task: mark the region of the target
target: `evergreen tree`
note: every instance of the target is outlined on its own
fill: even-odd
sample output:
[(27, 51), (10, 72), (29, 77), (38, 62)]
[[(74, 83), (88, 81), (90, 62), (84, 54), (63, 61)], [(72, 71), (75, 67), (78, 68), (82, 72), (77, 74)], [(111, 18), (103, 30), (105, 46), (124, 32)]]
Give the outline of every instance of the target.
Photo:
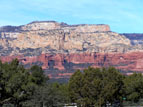
[(111, 68), (113, 67), (107, 69), (103, 68), (102, 69), (96, 68), (97, 69), (93, 68), (89, 67), (89, 68), (84, 70), (84, 72), (78, 71), (74, 73), (70, 79), (69, 84), (69, 91), (70, 97), (72, 102), (75, 102), (79, 104), (79, 106), (87, 107), (94, 106), (105, 106), (109, 103), (112, 104), (118, 101), (120, 105), (122, 103), (122, 99), (123, 91), (122, 93), (123, 85), (124, 85), (122, 80), (123, 80), (124, 77), (114, 68)]
[(142, 97), (143, 99), (143, 75), (139, 73), (140, 74), (134, 73), (133, 75), (127, 76), (126, 77), (124, 80), (124, 85), (125, 83), (124, 88), (126, 99), (127, 101), (138, 102)]
[(4, 63), (4, 64), (0, 62), (0, 95), (0, 103), (1, 105), (5, 104), (10, 103), (14, 104), (16, 107), (18, 107), (22, 106), (22, 102), (28, 99), (28, 96), (31, 96), (36, 88), (37, 87), (41, 85), (46, 84), (46, 79), (47, 79), (45, 75), (43, 74), (43, 70), (39, 67), (35, 66), (31, 68), (32, 73), (30, 74), (29, 70), (26, 69), (22, 66), (24, 65), (20, 65), (18, 60), (16, 59), (15, 59), (10, 63)]

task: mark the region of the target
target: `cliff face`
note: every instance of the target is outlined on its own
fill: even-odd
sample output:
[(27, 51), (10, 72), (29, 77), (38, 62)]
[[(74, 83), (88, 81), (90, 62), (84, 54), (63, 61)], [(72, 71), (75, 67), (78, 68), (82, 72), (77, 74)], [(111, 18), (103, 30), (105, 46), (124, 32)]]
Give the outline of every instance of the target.
[(122, 35), (116, 34), (118, 33), (111, 32), (109, 26), (107, 25), (69, 25), (61, 23), (53, 22), (33, 22), (31, 23), (23, 26), (11, 28), (11, 32), (6, 32), (7, 27), (3, 27), (1, 31), (0, 46), (2, 51), (0, 53), (1, 56), (14, 55), (20, 55), (22, 54), (26, 56), (28, 55), (31, 56), (44, 53), (71, 53), (92, 52), (125, 52), (128, 50), (125, 48), (131, 47), (130, 40), (126, 38)]
[(36, 21), (38, 22), (33, 22), (26, 25), (19, 26), (15, 27), (10, 26), (0, 27), (0, 54), (2, 62), (10, 61), (14, 58), (18, 58), (22, 64), (24, 64), (26, 67), (30, 67), (30, 65), (37, 64), (41, 66), (46, 72), (50, 77), (59, 78), (63, 78), (68, 77), (72, 74), (75, 69), (83, 69), (89, 66), (98, 67), (106, 66), (104, 67), (113, 66), (123, 70), (142, 71), (143, 69), (142, 63), (143, 57), (142, 52), (143, 54), (143, 46), (139, 43), (133, 44), (131, 38), (126, 34), (120, 34), (110, 31), (110, 27), (107, 25), (89, 25), (85, 24), (79, 25), (68, 25), (64, 23), (58, 23), (54, 21), (41, 21), (43, 22)]
[(132, 33), (133, 34), (123, 33), (125, 34), (121, 34), (123, 35), (131, 40), (131, 43), (132, 45), (143, 44), (143, 34), (138, 33), (140, 34)]

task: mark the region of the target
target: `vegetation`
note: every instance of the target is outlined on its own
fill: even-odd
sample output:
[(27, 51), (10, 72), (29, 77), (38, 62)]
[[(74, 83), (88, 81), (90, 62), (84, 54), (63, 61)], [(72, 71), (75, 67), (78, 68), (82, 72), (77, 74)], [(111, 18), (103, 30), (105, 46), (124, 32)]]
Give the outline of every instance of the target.
[(74, 74), (71, 78), (69, 82), (69, 89), (70, 97), (73, 103), (74, 102), (75, 102), (85, 107), (90, 106), (106, 106), (107, 103), (111, 103), (112, 104), (116, 102), (122, 102), (122, 97), (123, 83), (122, 79), (123, 81), (124, 76), (119, 73), (115, 68), (111, 68), (105, 69), (106, 68), (100, 69), (98, 69), (90, 68), (86, 69), (82, 72), (78, 71), (74, 73)]
[(124, 79), (124, 83), (125, 95), (128, 101), (137, 102), (142, 98), (143, 98), (143, 78), (142, 74), (133, 73), (135, 74), (128, 76)]
[(128, 105), (129, 106), (138, 104), (139, 105), (143, 105), (142, 100), (143, 102), (143, 78), (142, 74), (133, 73), (135, 74), (128, 76), (126, 76), (121, 74), (118, 70), (113, 67), (105, 68), (94, 68), (90, 67), (87, 69), (82, 70), (84, 71), (77, 70), (71, 77), (68, 83), (67, 84), (51, 83), (48, 82), (49, 78), (48, 77), (44, 75), (44, 72), (41, 67), (35, 65), (28, 69), (25, 69), (23, 65), (20, 65), (18, 60), (16, 59), (9, 63), (2, 63), (0, 60), (0, 107), (3, 107), (9, 105), (9, 107), (63, 107), (65, 103), (66, 104), (75, 103), (79, 105), (77, 106), (88, 107), (99, 107), (103, 106), (104, 107), (108, 105), (124, 106)]
[(54, 107), (52, 106), (57, 107), (63, 107), (64, 104), (69, 102), (68, 96), (67, 93), (67, 89), (65, 85), (59, 85), (58, 83), (54, 83), (43, 87), (41, 87), (36, 90), (33, 95), (29, 97), (29, 101), (28, 99), (25, 103), (23, 103), (25, 107)]
[(20, 65), (18, 60), (16, 59), (9, 64), (7, 63), (2, 64), (2, 62), (0, 62), (0, 104), (2, 105), (7, 103), (11, 103), (18, 107), (20, 107), (22, 102), (26, 100), (27, 100), (28, 96), (32, 95), (37, 86), (41, 86), (45, 84), (46, 84), (46, 80), (49, 79), (43, 74), (43, 70), (38, 66), (34, 66), (30, 68), (31, 74), (28, 69), (27, 71), (22, 65)]

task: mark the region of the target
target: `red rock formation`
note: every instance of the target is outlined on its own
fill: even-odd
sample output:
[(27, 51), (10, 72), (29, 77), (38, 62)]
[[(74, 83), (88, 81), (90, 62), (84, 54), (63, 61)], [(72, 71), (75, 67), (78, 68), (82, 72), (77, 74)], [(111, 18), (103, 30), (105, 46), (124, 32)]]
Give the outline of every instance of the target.
[[(142, 72), (143, 70), (143, 52), (132, 52), (128, 53), (115, 53), (117, 54), (111, 53), (106, 54), (102, 53), (89, 53), (71, 54), (53, 54), (55, 55), (49, 54), (43, 54), (39, 56), (28, 57), (18, 56), (9, 56), (1, 57), (1, 60), (4, 62), (9, 62), (13, 59), (16, 58), (20, 59), (18, 60), (24, 64), (28, 64), (33, 65), (31, 64), (37, 62), (41, 62), (43, 63), (42, 68), (44, 69), (48, 69), (49, 67), (48, 62), (51, 60), (55, 62), (53, 68), (60, 70), (58, 71), (63, 71), (63, 73), (59, 72), (58, 74), (54, 76), (51, 74), (49, 74), (50, 77), (57, 78), (63, 78), (68, 77), (72, 75), (72, 72), (69, 73), (68, 68), (67, 70), (64, 66), (64, 63), (65, 59), (68, 63), (72, 63), (75, 64), (73, 67), (73, 69), (84, 69), (81, 67), (75, 66), (77, 64), (84, 64), (89, 63), (94, 67), (100, 67), (105, 66), (103, 67), (113, 66), (119, 69), (127, 71), (137, 71)], [(51, 72), (53, 71), (52, 69)]]
[(121, 35), (117, 33), (111, 31), (109, 26), (100, 24), (101, 25), (87, 24), (73, 25), (69, 25), (64, 23), (60, 23), (53, 21), (36, 21), (23, 26), (11, 27), (13, 26), (0, 27), (0, 59), (4, 62), (9, 62), (13, 59), (18, 57), (19, 61), (27, 67), (29, 67), (34, 64), (40, 65), (45, 70), (47, 75), (52, 78), (63, 78), (71, 76), (75, 69), (83, 69), (89, 66), (98, 67), (103, 67), (114, 66), (119, 69), (126, 71), (136, 71), (140, 72), (143, 71), (143, 44), (142, 46), (143, 41), (140, 41), (141, 35), (140, 38), (136, 38), (137, 36), (132, 37), (132, 36), (127, 34)]

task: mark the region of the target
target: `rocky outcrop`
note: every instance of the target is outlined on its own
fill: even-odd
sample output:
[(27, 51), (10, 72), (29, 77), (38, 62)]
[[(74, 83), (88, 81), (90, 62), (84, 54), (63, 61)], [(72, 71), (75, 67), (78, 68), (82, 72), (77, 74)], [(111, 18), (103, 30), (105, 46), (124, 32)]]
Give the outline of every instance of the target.
[(132, 45), (134, 45), (143, 44), (143, 34), (139, 33), (138, 34), (136, 33), (125, 33), (121, 35), (125, 35), (124, 36), (130, 39)]
[(17, 58), (19, 59), (21, 63), (25, 65), (26, 67), (30, 67), (32, 65), (37, 64), (43, 66), (41, 67), (47, 71), (46, 74), (50, 76), (52, 78), (63, 78), (71, 76), (74, 70), (75, 71), (77, 69), (81, 69), (81, 70), (88, 67), (88, 66), (97, 67), (106, 67), (113, 66), (119, 69), (120, 70), (124, 71), (124, 73), (128, 73), (132, 71), (135, 71), (143, 73), (143, 52), (133, 52), (129, 53), (89, 53), (85, 53), (61, 54), (42, 54), (39, 56), (26, 57), (22, 56), (7, 56), (1, 57), (1, 60), (4, 62), (10, 62), (12, 59)]
[(63, 78), (68, 77), (72, 74), (75, 69), (83, 69), (89, 66), (98, 67), (103, 67), (114, 66), (119, 69), (123, 70), (125, 72), (130, 71), (136, 71), (140, 72), (143, 71), (143, 67), (142, 63), (143, 57), (143, 45), (138, 42), (136, 44), (132, 42), (139, 39), (133, 39), (127, 34), (120, 34), (110, 31), (110, 27), (107, 25), (93, 25), (95, 24), (90, 25), (86, 24), (76, 25), (69, 25), (65, 23), (60, 23), (53, 21), (36, 21), (25, 25), (14, 27), (10, 26), (0, 27), (0, 59), (4, 62), (10, 62), (13, 58), (18, 58), (22, 64), (24, 64), (27, 68), (35, 64), (42, 66), (42, 67), (50, 77), (57, 78)]
[[(3, 49), (3, 52), (9, 48), (7, 47), (12, 48), (11, 52), (7, 52), (11, 55), (22, 55), (20, 54), (28, 55), (28, 54), (33, 56), (35, 53), (34, 49), (35, 50), (36, 50), (40, 48), (40, 53), (38, 54), (45, 53), (70, 53), (91, 52), (106, 52), (104, 53), (111, 52), (126, 52), (131, 45), (130, 40), (126, 38), (122, 35), (116, 34), (118, 33), (111, 32), (109, 26), (107, 25), (69, 25), (61, 23), (54, 22), (48, 21), (50, 22), (33, 22), (29, 24), (22, 26), (18, 27), (20, 30), (17, 32), (5, 32), (1, 31), (1, 37), (0, 41), (1, 41), (0, 45)], [(1, 51), (0, 55), (2, 56), (5, 55)]]

